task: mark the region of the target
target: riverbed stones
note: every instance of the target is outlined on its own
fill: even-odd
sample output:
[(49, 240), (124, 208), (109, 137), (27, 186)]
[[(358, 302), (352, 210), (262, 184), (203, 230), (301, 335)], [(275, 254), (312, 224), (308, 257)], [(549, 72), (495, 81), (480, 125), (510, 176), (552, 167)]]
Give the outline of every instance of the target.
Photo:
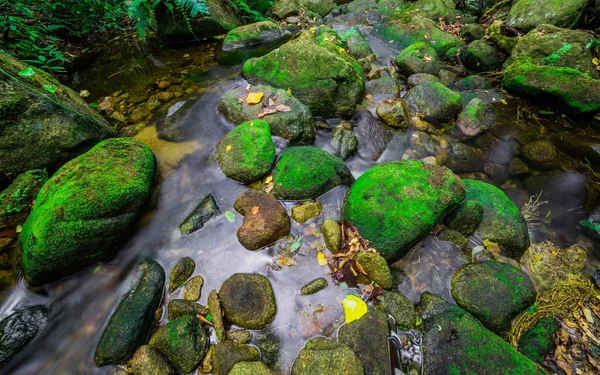
[(486, 130), (483, 121), (485, 118), (486, 110), (482, 101), (478, 98), (475, 98), (468, 102), (468, 103), (459, 115), (456, 124), (455, 133), (460, 139), (464, 139), (478, 136), (481, 133)]
[(338, 375), (363, 375), (364, 371), (360, 361), (349, 347), (324, 338), (315, 338), (308, 341), (304, 347), (298, 354), (293, 364), (291, 371), (291, 375), (319, 375), (323, 374)]
[(365, 375), (387, 374), (390, 370), (388, 346), (387, 339), (388, 335), (387, 316), (385, 313), (379, 310), (374, 310), (369, 312), (359, 319), (351, 322), (341, 327), (338, 334), (338, 342), (346, 345), (352, 349), (362, 364)]
[(513, 4), (508, 14), (507, 25), (521, 30), (526, 32), (542, 24), (550, 24), (559, 27), (568, 28), (572, 29), (577, 27), (582, 18), (588, 3), (587, 0), (570, 0), (564, 1), (542, 0), (523, 0)]
[(48, 310), (42, 306), (34, 306), (14, 312), (0, 322), (0, 367), (6, 365), (13, 357), (27, 346), (44, 328), (48, 320)]
[(304, 223), (309, 220), (318, 217), (321, 213), (323, 208), (320, 202), (316, 201), (307, 201), (300, 205), (292, 207), (291, 211), (293, 219), (299, 223)]
[(248, 183), (259, 179), (263, 176), (268, 173), (275, 159), (275, 147), (271, 138), (271, 133), (269, 124), (262, 120), (251, 120), (240, 125), (235, 128), (229, 133), (218, 143), (217, 148), (219, 165), (227, 177), (243, 183)]
[(357, 136), (351, 130), (346, 128), (342, 126), (338, 126), (334, 131), (332, 135), (331, 146), (334, 152), (334, 154), (343, 160), (347, 159), (354, 154), (358, 146), (359, 141)]
[(188, 315), (200, 315), (204, 316), (209, 313), (208, 308), (199, 304), (189, 301), (182, 299), (174, 299), (169, 302), (167, 310), (168, 310), (168, 320), (174, 320), (181, 316)]
[(328, 286), (327, 280), (324, 278), (318, 278), (311, 281), (307, 284), (301, 288), (300, 294), (303, 295), (311, 295), (316, 293), (324, 289)]
[(194, 109), (199, 105), (199, 96), (192, 95), (185, 98), (182, 98), (163, 110), (157, 120), (156, 127), (157, 135), (159, 139), (174, 142), (184, 142), (192, 139), (197, 135), (198, 127), (190, 125), (198, 123), (194, 116), (196, 112)]
[(222, 48), (224, 52), (229, 52), (243, 48), (247, 48), (281, 39), (286, 33), (284, 29), (278, 24), (270, 20), (267, 20), (238, 27), (228, 32), (224, 40)]
[(299, 200), (314, 199), (339, 185), (351, 185), (354, 179), (348, 168), (342, 160), (314, 146), (297, 146), (287, 148), (279, 154), (272, 172), (274, 186), (273, 193), (278, 199), (289, 200)]
[(232, 369), (229, 373), (229, 375), (278, 375), (268, 368), (264, 363), (260, 362), (238, 362)]
[(407, 77), (414, 74), (421, 73), (436, 75), (440, 72), (440, 63), (437, 57), (437, 54), (433, 47), (424, 42), (417, 42), (407, 47), (399, 53), (395, 59), (395, 62), (402, 74)]
[(204, 284), (204, 279), (200, 276), (195, 276), (188, 281), (185, 285), (184, 299), (188, 301), (195, 302), (199, 300), (201, 296), (201, 291)]
[(342, 239), (342, 235), (340, 225), (334, 220), (330, 219), (326, 219), (323, 223), (321, 228), (323, 236), (324, 241), (328, 250), (333, 253), (338, 253), (341, 245)]
[(215, 345), (211, 357), (212, 357), (213, 373), (215, 375), (228, 375), (233, 368), (237, 363), (258, 361), (260, 357), (260, 352), (256, 347), (237, 344), (231, 341), (223, 341)]
[(377, 297), (376, 302), (377, 300), (376, 308), (383, 311), (387, 314), (391, 315), (394, 318), (396, 326), (402, 329), (410, 329), (415, 327), (416, 321), (416, 315), (413, 303), (406, 297), (396, 291), (385, 291)]
[(274, 320), (277, 310), (274, 293), (270, 281), (264, 276), (257, 274), (247, 274), (237, 273), (228, 278), (221, 287), (219, 294), (222, 305), (225, 318), (231, 323), (247, 329), (262, 329), (267, 327)]
[[(251, 189), (247, 189), (235, 202), (234, 207), (240, 214), (244, 216), (244, 222), (237, 232), (237, 236), (241, 244), (246, 248), (250, 250), (256, 250), (274, 243), (279, 239), (289, 234), (290, 230), (291, 222), (286, 210), (283, 206), (273, 195)], [(258, 212), (253, 213), (254, 207), (258, 207)]]
[(198, 230), (203, 228), (206, 223), (217, 216), (221, 214), (220, 210), (212, 194), (208, 194), (193, 210), (179, 227), (179, 229), (182, 235), (188, 235)]
[[(237, 125), (260, 118), (270, 125), (272, 135), (278, 136), (294, 143), (312, 144), (314, 140), (313, 118), (309, 108), (286, 90), (264, 85), (255, 85), (248, 90), (244, 87), (234, 88), (223, 94), (218, 106), (219, 112), (223, 114), (227, 120)], [(246, 101), (249, 92), (262, 92), (264, 96), (259, 104), (250, 104)]]
[(303, 32), (300, 36), (268, 54), (264, 56), (247, 60), (243, 67), (243, 75), (251, 84), (266, 84), (283, 89), (290, 89), (294, 96), (309, 107), (313, 115), (322, 116), (327, 118), (344, 117), (351, 117), (357, 104), (361, 101), (364, 91), (364, 81), (361, 68), (353, 57), (341, 47), (341, 42), (337, 44), (333, 42), (316, 39), (310, 32)]
[(385, 100), (378, 105), (376, 109), (376, 112), (379, 118), (388, 126), (404, 131), (410, 126), (410, 119), (407, 105), (401, 98), (393, 98), (391, 99)]
[(20, 238), (23, 249), (23, 268), (26, 279), (33, 285), (43, 285), (79, 271), (110, 256), (115, 246), (122, 242), (141, 213), (153, 187), (156, 174), (156, 160), (151, 150), (139, 140), (119, 138), (103, 141), (84, 154), (67, 163), (55, 173), (39, 192), (33, 211), (23, 226)]
[(0, 193), (0, 228), (7, 227), (15, 227), (24, 223), (30, 212), (34, 201), (39, 191), (48, 179), (48, 175), (46, 171), (37, 169), (20, 173), (7, 188)]
[(533, 304), (536, 298), (536, 293), (533, 282), (521, 269), (506, 263), (491, 260), (486, 262), (468, 264), (462, 267), (452, 276), (451, 287), (452, 295), (458, 305), (472, 314), (484, 324), (487, 328), (500, 335), (506, 335), (510, 329), (512, 319)]
[(171, 270), (169, 274), (169, 293), (173, 293), (177, 289), (182, 286), (193, 273), (196, 266), (195, 262), (192, 258), (188, 257), (184, 257), (179, 260)]
[(559, 155), (555, 147), (552, 142), (542, 140), (526, 144), (521, 149), (521, 153), (524, 158), (536, 168), (543, 170), (552, 169), (557, 167), (559, 162)]
[(460, 95), (438, 82), (425, 82), (410, 89), (405, 99), (410, 109), (421, 113), (427, 119), (441, 121), (453, 120), (462, 111), (462, 99)]
[(170, 366), (167, 360), (155, 349), (147, 345), (142, 345), (135, 353), (131, 361), (130, 365), (134, 375), (154, 375), (158, 374), (171, 375), (175, 375), (174, 371)]
[[(419, 161), (400, 161), (379, 164), (366, 172), (354, 183), (346, 197), (342, 211), (343, 219), (355, 226), (361, 235), (389, 262), (397, 260), (406, 254), (408, 250), (426, 236), (428, 232), (461, 202), (465, 196), (465, 190), (459, 178), (446, 168), (427, 164)], [(416, 211), (419, 215), (415, 216)]]
[(500, 51), (495, 46), (491, 45), (484, 39), (480, 39), (472, 42), (463, 48), (461, 56), (465, 67), (475, 72), (486, 72), (495, 70), (501, 68), (504, 58)]
[(369, 284), (372, 282), (384, 289), (389, 289), (392, 285), (392, 276), (389, 268), (386, 259), (377, 253), (360, 251), (354, 259), (359, 263), (363, 270), (367, 273), (366, 277), (369, 282), (364, 284)]
[(151, 337), (148, 344), (160, 352), (161, 352), (178, 371), (184, 373), (189, 373), (196, 369), (206, 354), (210, 345), (209, 336), (206, 329), (196, 317), (191, 315), (185, 315), (169, 322), (165, 325), (160, 327)]

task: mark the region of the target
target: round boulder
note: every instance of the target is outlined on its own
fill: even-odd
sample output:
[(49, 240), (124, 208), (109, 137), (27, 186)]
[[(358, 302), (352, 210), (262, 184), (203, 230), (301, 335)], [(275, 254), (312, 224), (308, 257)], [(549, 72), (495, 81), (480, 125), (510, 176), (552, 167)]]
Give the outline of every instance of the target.
[(275, 298), (270, 281), (264, 276), (257, 274), (247, 274), (237, 273), (228, 278), (223, 284), (219, 292), (220, 297), (225, 317), (230, 323), (249, 329), (262, 329), (271, 324), (275, 317), (277, 309)]

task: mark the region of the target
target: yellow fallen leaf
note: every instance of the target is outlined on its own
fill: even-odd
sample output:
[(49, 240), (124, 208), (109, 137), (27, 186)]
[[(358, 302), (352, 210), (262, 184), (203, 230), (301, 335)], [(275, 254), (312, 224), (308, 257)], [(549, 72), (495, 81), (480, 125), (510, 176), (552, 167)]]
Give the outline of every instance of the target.
[(287, 91), (288, 94), (291, 95), (292, 95), (292, 93), (291, 88), (288, 88)]
[(232, 148), (232, 146), (231, 145), (227, 145), (226, 147), (226, 151), (230, 151)]
[(272, 176), (268, 176), (267, 178), (266, 176), (265, 183), (267, 183), (267, 184), (271, 182), (273, 178)]
[(346, 324), (359, 319), (367, 313), (367, 306), (363, 300), (358, 297), (354, 295), (347, 295), (342, 302), (344, 310), (345, 320)]
[(322, 266), (327, 265), (327, 260), (323, 252), (317, 252), (317, 258), (318, 264)]
[(505, 105), (507, 105), (508, 104), (506, 100), (505, 99), (501, 99), (500, 102)]
[(593, 58), (592, 61), (592, 63), (596, 66), (600, 65), (600, 60), (597, 58)]
[(249, 104), (256, 104), (260, 103), (264, 95), (264, 93), (262, 92), (253, 92), (249, 93), (246, 99), (246, 102)]

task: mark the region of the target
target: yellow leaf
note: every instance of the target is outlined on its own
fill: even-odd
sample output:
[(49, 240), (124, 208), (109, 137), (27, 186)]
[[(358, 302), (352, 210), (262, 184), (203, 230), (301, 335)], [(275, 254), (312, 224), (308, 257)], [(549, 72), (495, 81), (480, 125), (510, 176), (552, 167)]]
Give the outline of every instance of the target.
[(359, 319), (367, 313), (367, 306), (363, 300), (358, 297), (354, 295), (347, 295), (342, 302), (344, 310), (346, 324)]
[(271, 182), (273, 178), (272, 176), (268, 176), (267, 178), (266, 176), (265, 183), (267, 183), (267, 184)]
[(260, 209), (260, 207), (259, 206), (255, 206), (253, 207), (252, 207), (251, 211), (253, 215), (255, 215), (259, 213)]
[(227, 145), (226, 147), (226, 151), (230, 151), (232, 148), (232, 146), (231, 145)]
[(502, 104), (507, 105), (508, 104), (506, 100), (504, 99), (502, 99), (500, 100)]
[(253, 92), (249, 93), (246, 99), (247, 103), (250, 104), (256, 104), (260, 103), (264, 95), (264, 93), (262, 92)]
[(288, 94), (291, 95), (292, 95), (292, 93), (291, 88), (288, 88), (287, 91)]
[(317, 255), (317, 260), (319, 265), (324, 266), (322, 265), (327, 265), (327, 259), (325, 257), (324, 253), (320, 252), (318, 252)]
[(597, 58), (593, 58), (592, 61), (592, 63), (596, 66), (600, 65), (600, 60)]

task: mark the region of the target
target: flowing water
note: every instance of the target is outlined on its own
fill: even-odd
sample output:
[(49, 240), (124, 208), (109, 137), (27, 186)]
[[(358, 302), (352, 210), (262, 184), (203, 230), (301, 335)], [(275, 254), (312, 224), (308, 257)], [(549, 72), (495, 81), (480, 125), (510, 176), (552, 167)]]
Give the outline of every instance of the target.
[[(125, 59), (114, 57), (114, 64), (92, 65), (71, 83), (77, 89), (86, 89), (99, 97), (158, 79), (172, 68), (172, 63), (189, 54), (206, 62), (204, 72), (192, 75), (201, 92), (187, 119), (187, 126), (194, 129), (195, 136), (189, 142), (173, 143), (158, 139), (153, 124), (136, 135), (153, 149), (159, 161), (160, 185), (153, 199), (154, 203), (126, 242), (119, 246), (111, 260), (39, 290), (28, 289), (22, 280), (4, 295), (0, 308), (0, 317), (7, 316), (16, 309), (42, 304), (50, 309), (49, 324), (39, 336), (4, 369), (2, 373), (71, 375), (78, 374), (112, 374), (124, 371), (116, 366), (97, 368), (92, 361), (94, 350), (107, 321), (122, 295), (130, 289), (135, 277), (135, 266), (146, 257), (154, 257), (168, 272), (181, 257), (188, 256), (196, 261), (196, 275), (202, 275), (205, 281), (200, 303), (205, 304), (209, 291), (220, 288), (224, 280), (236, 272), (259, 273), (268, 277), (272, 283), (277, 301), (278, 312), (275, 321), (259, 335), (255, 332), (253, 345), (265, 340), (279, 341), (280, 362), (275, 366), (287, 373), (297, 353), (308, 337), (318, 332), (334, 333), (343, 322), (341, 300), (354, 290), (333, 285), (326, 266), (318, 266), (314, 242), (323, 243), (317, 233), (324, 218), (339, 218), (346, 187), (338, 187), (319, 198), (325, 212), (315, 221), (300, 225), (292, 220), (292, 236), (272, 247), (257, 251), (248, 251), (237, 241), (236, 232), (243, 220), (239, 214), (232, 223), (222, 215), (208, 222), (204, 228), (188, 236), (181, 236), (177, 227), (207, 194), (213, 194), (222, 213), (233, 210), (233, 203), (246, 187), (225, 177), (215, 162), (213, 152), (217, 143), (232, 127), (217, 111), (218, 100), (225, 91), (247, 83), (239, 76), (241, 65), (218, 65), (209, 52), (219, 47), (215, 45), (174, 50), (153, 51), (133, 50), (135, 58)], [(460, 264), (457, 254), (435, 252), (439, 248), (434, 243), (417, 248), (398, 265), (409, 275), (399, 288), (412, 299), (417, 301), (421, 291), (430, 290), (449, 298), (449, 277)], [(372, 125), (368, 114), (382, 98), (377, 97), (359, 109), (353, 121), (360, 139), (359, 152), (346, 162), (355, 177), (379, 162), (400, 159), (409, 145), (408, 134), (385, 134)], [(509, 141), (507, 135), (525, 129), (533, 134), (542, 128), (558, 134), (572, 131), (574, 125), (561, 119), (522, 120), (516, 128), (517, 106), (499, 104), (504, 94), (490, 89), (489, 100), (490, 115), (487, 120), (497, 124), (493, 130), (498, 138)], [(577, 208), (564, 213), (563, 222), (557, 227), (540, 227), (533, 234), (536, 241), (550, 236), (559, 243), (568, 244), (580, 237), (577, 225), (584, 212)], [(299, 235), (303, 243), (294, 258), (296, 265), (280, 267), (277, 263), (277, 253)], [(385, 67), (397, 52), (364, 31), (378, 59), (377, 64)], [(299, 296), (300, 287), (319, 276), (330, 280), (328, 289), (311, 296)], [(330, 152), (331, 131), (339, 121), (328, 122), (329, 130), (318, 130), (316, 145)], [(182, 298), (182, 291), (164, 295), (164, 307), (172, 298)], [(382, 141), (379, 137), (389, 139), (387, 149), (374, 152)], [(285, 141), (277, 139), (278, 149), (285, 147)], [(291, 208), (293, 202), (286, 202), (286, 208)]]

